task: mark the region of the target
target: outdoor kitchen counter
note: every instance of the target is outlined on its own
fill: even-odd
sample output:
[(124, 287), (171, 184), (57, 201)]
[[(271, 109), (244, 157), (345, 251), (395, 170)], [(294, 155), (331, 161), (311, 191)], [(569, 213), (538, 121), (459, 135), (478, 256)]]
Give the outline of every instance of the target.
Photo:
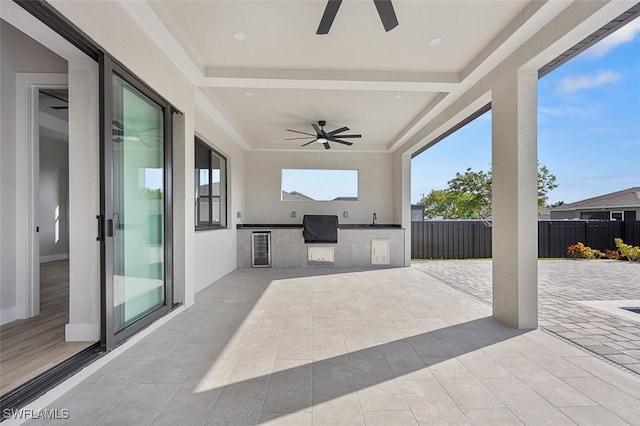
[(237, 226), (238, 237), (237, 252), (238, 268), (251, 268), (252, 236), (253, 232), (270, 232), (271, 248), (271, 267), (294, 268), (308, 266), (308, 247), (322, 245), (334, 247), (334, 263), (324, 266), (342, 268), (369, 268), (381, 266), (371, 264), (372, 240), (377, 239), (387, 239), (389, 247), (389, 264), (381, 267), (404, 267), (405, 228), (395, 224), (339, 224), (338, 242), (334, 244), (305, 244), (301, 224), (243, 224)]
[[(238, 224), (236, 229), (262, 229), (266, 228), (273, 229), (302, 229), (304, 225), (300, 224)], [(401, 225), (397, 224), (339, 224), (338, 227), (340, 229), (403, 229)]]

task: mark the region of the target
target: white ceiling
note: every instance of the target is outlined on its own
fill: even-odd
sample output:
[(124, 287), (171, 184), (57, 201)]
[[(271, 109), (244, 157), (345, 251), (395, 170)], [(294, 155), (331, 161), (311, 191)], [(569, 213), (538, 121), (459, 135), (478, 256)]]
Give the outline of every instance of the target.
[[(525, 14), (530, 1), (518, 0), (411, 0), (392, 0), (400, 25), (386, 34), (372, 0), (344, 0), (328, 35), (315, 35), (327, 1), (293, 1), (247, 0), (220, 1), (148, 0), (142, 13), (140, 3), (122, 2), (136, 20), (152, 35), (163, 33), (163, 40), (173, 39), (172, 55), (201, 77), (195, 82), (225, 122), (222, 127), (233, 128), (243, 145), (255, 149), (298, 149), (301, 141), (284, 141), (292, 135), (286, 128), (310, 132), (310, 123), (325, 119), (329, 130), (343, 126), (363, 135), (349, 150), (386, 151), (417, 130), (415, 125), (445, 94), (454, 90), (517, 31), (526, 19), (513, 19)], [(233, 36), (237, 31), (246, 34), (246, 41), (236, 41)], [(437, 37), (442, 39), (441, 45), (431, 46), (429, 41)], [(322, 149), (314, 144), (304, 149)]]
[[(217, 67), (404, 71), (459, 72), (528, 2), (522, 0), (478, 1), (416, 1), (396, 0), (392, 2), (400, 25), (386, 34), (372, 0), (344, 0), (328, 35), (320, 36), (315, 34), (327, 1), (236, 1), (152, 1), (151, 6), (198, 66), (202, 69)], [(441, 37), (445, 42), (436, 48), (430, 46), (428, 42), (435, 37)], [(239, 43), (232, 37), (235, 32), (243, 32), (248, 39)]]
[[(362, 133), (362, 139), (350, 139), (354, 144), (351, 148), (338, 144), (331, 144), (333, 149), (346, 149), (381, 150), (398, 132), (406, 127), (411, 119), (434, 98), (434, 94), (417, 92), (399, 93), (383, 91), (369, 91), (278, 89), (251, 89), (252, 96), (246, 96), (247, 89), (237, 88), (206, 88), (202, 90), (227, 117), (232, 117), (246, 140), (251, 142), (252, 147), (257, 149), (296, 148), (303, 144), (306, 140), (284, 141), (285, 138), (305, 136), (285, 131), (286, 128), (310, 133), (314, 133), (311, 123), (321, 119), (327, 122), (325, 130), (329, 131), (345, 126), (351, 129), (347, 134)], [(309, 145), (307, 149), (322, 148), (322, 146)]]

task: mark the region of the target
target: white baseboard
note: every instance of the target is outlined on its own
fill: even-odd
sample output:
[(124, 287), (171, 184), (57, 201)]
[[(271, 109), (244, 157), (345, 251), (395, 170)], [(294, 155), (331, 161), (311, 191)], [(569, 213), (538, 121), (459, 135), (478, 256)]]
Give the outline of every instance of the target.
[(92, 341), (94, 342), (100, 340), (100, 323), (69, 323), (65, 325), (65, 341), (70, 342), (79, 342)]
[(40, 263), (53, 262), (51, 261), (65, 260), (69, 259), (69, 253), (60, 253), (62, 254), (58, 254), (41, 256), (40, 255), (40, 260), (39, 258)]
[(0, 309), (0, 325), (8, 323), (13, 321), (17, 319), (17, 317), (16, 306), (11, 306), (11, 307)]

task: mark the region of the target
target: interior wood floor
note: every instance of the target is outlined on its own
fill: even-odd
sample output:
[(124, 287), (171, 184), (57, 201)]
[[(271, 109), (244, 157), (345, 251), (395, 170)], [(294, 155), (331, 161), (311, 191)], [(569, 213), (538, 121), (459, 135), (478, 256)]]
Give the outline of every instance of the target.
[(19, 320), (0, 326), (0, 394), (4, 394), (66, 359), (94, 343), (92, 342), (65, 342), (65, 325), (68, 321), (69, 299), (69, 260), (50, 262), (40, 264), (40, 314), (29, 319)]

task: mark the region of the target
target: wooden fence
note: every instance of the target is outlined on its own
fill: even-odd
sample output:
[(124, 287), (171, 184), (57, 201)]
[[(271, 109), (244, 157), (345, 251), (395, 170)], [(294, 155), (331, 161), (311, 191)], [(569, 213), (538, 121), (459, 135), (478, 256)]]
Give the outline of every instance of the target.
[[(492, 228), (479, 221), (457, 220), (435, 221), (412, 222), (411, 237), (411, 257), (417, 259), (450, 259), (491, 258)], [(569, 221), (538, 221), (538, 252), (540, 258), (561, 258), (567, 256), (567, 247), (577, 242), (581, 242), (592, 248), (602, 250), (615, 248), (614, 238), (622, 238), (625, 243), (638, 246), (640, 242), (640, 221), (597, 221), (571, 220)]]

